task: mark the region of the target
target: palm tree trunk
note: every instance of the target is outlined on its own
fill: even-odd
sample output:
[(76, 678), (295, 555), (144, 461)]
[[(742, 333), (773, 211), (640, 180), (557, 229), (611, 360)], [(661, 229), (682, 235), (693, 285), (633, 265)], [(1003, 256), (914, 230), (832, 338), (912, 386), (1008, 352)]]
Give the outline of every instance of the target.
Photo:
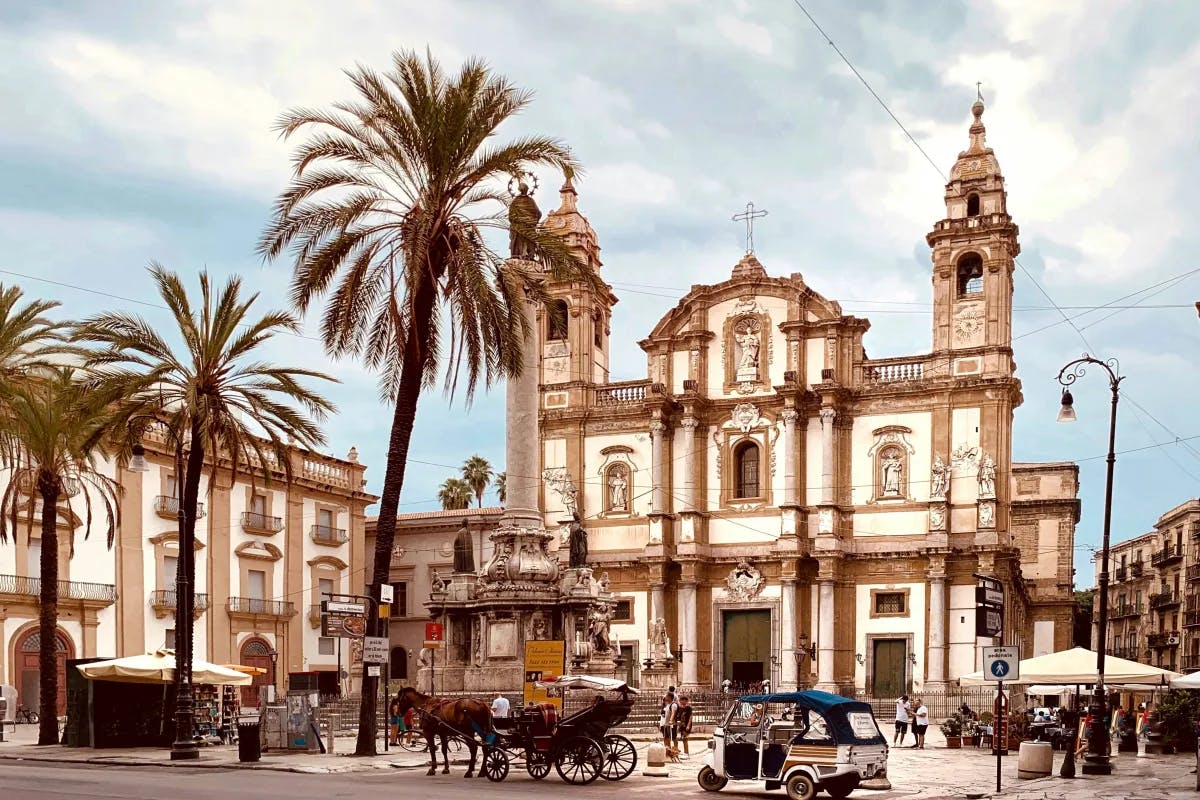
[(57, 642), (58, 560), (57, 507), (61, 486), (57, 477), (42, 470), (38, 476), (38, 489), (42, 502), (41, 526), (39, 631), (40, 635), (39, 661), (40, 679), (40, 696), (39, 709), (40, 721), (38, 745), (58, 744), (58, 659)]
[[(372, 576), (372, 585), (378, 586), (388, 582), (390, 575), (390, 560), (395, 536), (396, 516), (404, 480), (409, 447), (422, 385), (426, 351), (418, 333), (428, 329), (427, 321), (433, 310), (435, 298), (432, 289), (419, 289), (414, 301), (414, 323), (405, 345), (400, 383), (398, 387), (378, 516)], [(377, 679), (367, 675), (368, 669), (364, 662), (363, 670), (359, 724), (355, 755), (376, 755), (376, 709)], [(379, 635), (378, 607), (370, 603), (368, 630), (371, 636)]]

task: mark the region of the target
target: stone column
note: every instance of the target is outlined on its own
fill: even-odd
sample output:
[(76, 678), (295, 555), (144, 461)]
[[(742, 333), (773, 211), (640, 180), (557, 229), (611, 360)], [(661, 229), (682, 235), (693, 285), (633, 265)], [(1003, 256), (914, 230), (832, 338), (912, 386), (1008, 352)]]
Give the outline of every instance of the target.
[(683, 659), (680, 666), (680, 685), (687, 687), (695, 687), (698, 683), (698, 666), (699, 652), (698, 648), (696, 606), (697, 598), (697, 585), (693, 583), (683, 583), (679, 585), (678, 600), (678, 646), (683, 648)]
[(834, 649), (835, 637), (834, 582), (831, 577), (819, 580), (818, 680), (816, 689), (833, 692), (837, 689), (834, 680)]
[(652, 514), (666, 514), (665, 492), (666, 472), (666, 438), (668, 429), (666, 423), (659, 418), (653, 418), (650, 423), (650, 432), (652, 443)]
[(795, 464), (797, 451), (796, 442), (796, 423), (799, 417), (799, 412), (794, 408), (789, 407), (782, 410), (781, 417), (784, 426), (783, 441), (783, 479), (784, 481), (781, 506), (792, 506), (797, 504)]
[(927, 640), (926, 674), (925, 689), (943, 689), (945, 685), (946, 623), (946, 580), (944, 556), (931, 556), (928, 575), (929, 583), (929, 620)]
[(821, 504), (831, 504), (835, 503), (834, 494), (834, 421), (837, 415), (836, 409), (830, 407), (821, 407), (820, 412), (822, 439), (822, 469)]
[(699, 422), (696, 418), (688, 416), (683, 418), (680, 422), (683, 439), (682, 467), (683, 471), (683, 496), (684, 500), (682, 511), (696, 511), (699, 505), (697, 494), (695, 456), (696, 458), (696, 440), (695, 435)]
[(780, 656), (782, 665), (780, 689), (789, 690), (798, 688), (798, 673), (796, 655), (796, 580), (792, 578), (783, 578), (781, 588), (781, 652)]
[(537, 324), (535, 304), (527, 293), (521, 307), (532, 334), (522, 340), (523, 369), (519, 375), (508, 380), (506, 386), (506, 516), (515, 524), (531, 527), (541, 527), (542, 522), (539, 510), (539, 495), (541, 486), (538, 420), (540, 353), (540, 335)]

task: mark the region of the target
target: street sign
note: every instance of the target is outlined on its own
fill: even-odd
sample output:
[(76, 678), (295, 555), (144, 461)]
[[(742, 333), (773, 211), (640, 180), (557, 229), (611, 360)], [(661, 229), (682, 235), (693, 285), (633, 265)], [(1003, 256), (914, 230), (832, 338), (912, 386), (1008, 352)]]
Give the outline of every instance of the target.
[(1003, 608), (986, 605), (982, 605), (976, 607), (976, 636), (988, 638), (999, 636), (1003, 630)]
[(382, 664), (388, 662), (388, 656), (389, 640), (384, 637), (364, 637), (363, 658), (364, 662), (370, 664)]
[(428, 622), (425, 626), (425, 639), (428, 641), (443, 641), (444, 637), (444, 631), (442, 623), (432, 622)]
[(380, 584), (380, 603), (387, 604), (391, 604), (394, 600), (394, 587), (390, 584)]
[(362, 616), (366, 614), (366, 605), (362, 603), (339, 601), (323, 601), (323, 610), (332, 614), (355, 615)]
[(428, 639), (423, 642), (423, 647), (429, 649), (440, 649), (442, 646), (442, 640), (428, 640)]
[(381, 673), (381, 667), (377, 665), (367, 665), (367, 673), (368, 677), (380, 677)]
[(1019, 680), (1019, 649), (1013, 645), (1003, 647), (987, 647), (983, 648), (984, 676), (986, 680), (997, 682), (1011, 682)]
[(985, 585), (976, 587), (976, 601), (979, 603), (1000, 606), (1004, 606), (1004, 595), (1003, 588), (1000, 586)]

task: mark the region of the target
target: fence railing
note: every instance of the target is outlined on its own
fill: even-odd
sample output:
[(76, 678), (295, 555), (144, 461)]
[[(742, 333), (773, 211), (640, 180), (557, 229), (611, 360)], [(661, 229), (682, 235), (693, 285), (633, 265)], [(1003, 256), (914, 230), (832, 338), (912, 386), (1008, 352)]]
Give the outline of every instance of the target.
[(909, 358), (903, 359), (893, 359), (863, 362), (863, 373), (865, 380), (869, 383), (883, 384), (923, 380), (926, 361), (924, 357)]
[[(162, 516), (172, 517), (178, 515), (181, 505), (181, 499), (176, 497), (164, 495), (160, 495), (155, 497), (153, 506), (156, 513)], [(197, 502), (196, 509), (196, 515), (197, 519), (205, 517), (205, 508), (203, 502)]]
[(628, 403), (641, 403), (646, 397), (650, 385), (649, 381), (630, 382), (611, 384), (600, 386), (595, 389), (594, 401), (596, 406), (607, 406)]
[(291, 616), (296, 613), (294, 604), (291, 602), (268, 600), (246, 597), (229, 597), (227, 604), (227, 610), (232, 613), (244, 613), (271, 616)]
[[(177, 601), (178, 596), (176, 590), (154, 590), (151, 594), (151, 605), (156, 608), (176, 609), (178, 604)], [(193, 597), (193, 607), (195, 611), (201, 611), (206, 610), (209, 606), (209, 596), (205, 593), (195, 593)]]
[(243, 512), (241, 516), (241, 524), (244, 529), (254, 531), (268, 531), (272, 533), (277, 533), (283, 530), (284, 524), (282, 518), (277, 516), (270, 516), (256, 512)]
[[(111, 603), (116, 601), (116, 589), (114, 585), (59, 580), (57, 584), (58, 589), (57, 594), (60, 599), (90, 600)], [(0, 575), (0, 595), (13, 595), (37, 597), (41, 595), (41, 578), (11, 575)]]
[(310, 529), (310, 534), (313, 542), (320, 544), (331, 545), (340, 545), (346, 542), (348, 538), (345, 529), (338, 528), (321, 525), (313, 525)]

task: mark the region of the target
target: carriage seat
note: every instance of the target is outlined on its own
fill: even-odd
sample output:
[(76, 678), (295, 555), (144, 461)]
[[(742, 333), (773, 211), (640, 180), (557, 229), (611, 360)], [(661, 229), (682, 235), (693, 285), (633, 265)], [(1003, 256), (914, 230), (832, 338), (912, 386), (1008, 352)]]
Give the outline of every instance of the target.
[(528, 706), (523, 710), (529, 725), (531, 734), (537, 736), (552, 734), (557, 727), (559, 720), (557, 707), (552, 703), (541, 703), (534, 706)]

